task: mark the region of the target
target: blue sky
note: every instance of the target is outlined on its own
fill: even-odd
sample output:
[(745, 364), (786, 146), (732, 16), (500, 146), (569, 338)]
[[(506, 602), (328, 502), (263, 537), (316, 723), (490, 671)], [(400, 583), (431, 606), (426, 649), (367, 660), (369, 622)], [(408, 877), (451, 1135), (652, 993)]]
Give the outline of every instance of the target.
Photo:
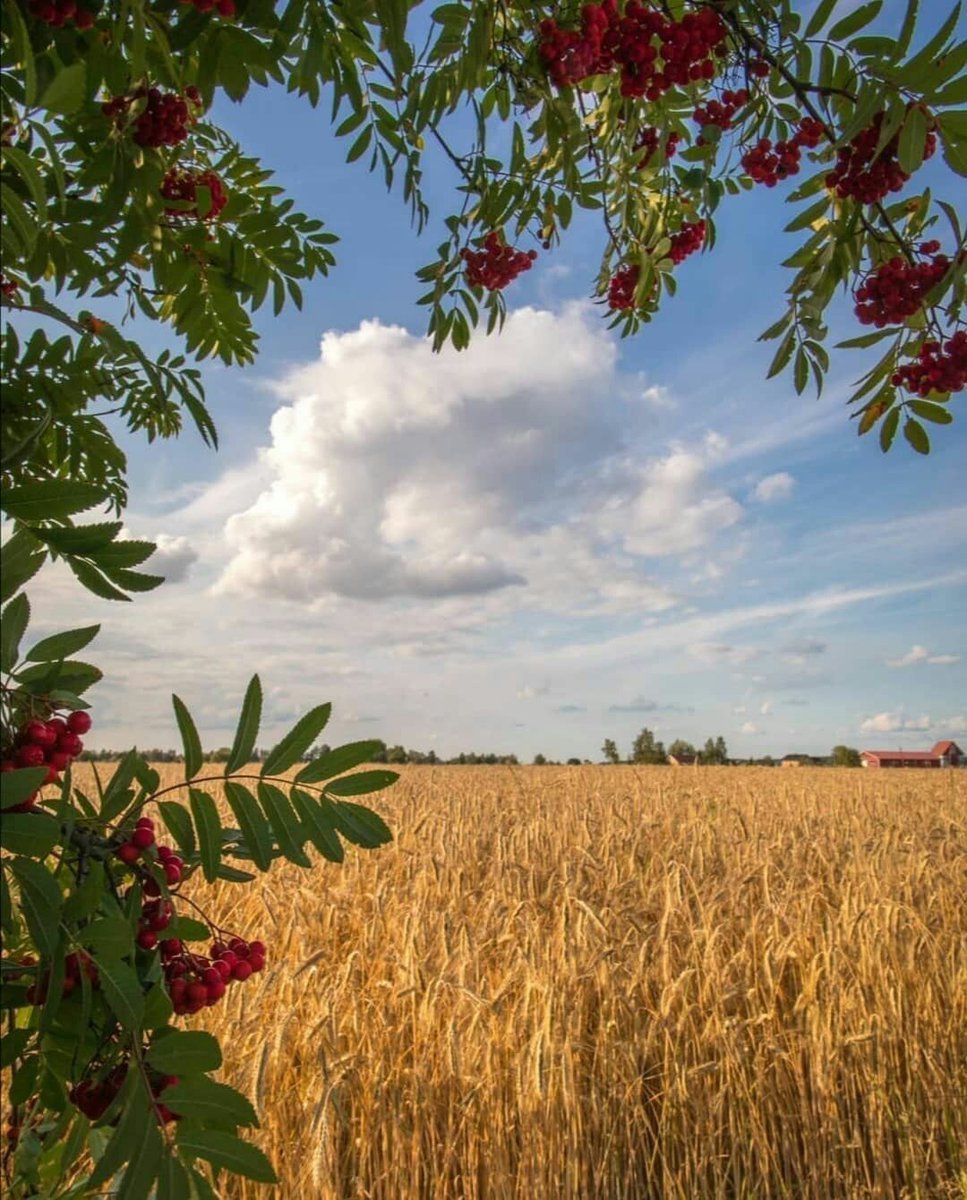
[[(262, 354), (254, 369), (204, 371), (223, 447), (213, 455), (189, 433), (167, 446), (131, 442), (131, 533), (161, 538), (158, 569), (170, 583), (128, 606), (96, 601), (52, 569), (31, 587), (36, 633), (101, 619), (97, 658), (109, 677), (91, 696), (96, 723), (90, 745), (175, 745), (169, 695), (176, 690), (196, 714), (206, 746), (227, 743), (248, 675), (259, 670), (268, 695), (266, 743), (314, 702), (333, 700), (330, 742), (377, 736), (447, 755), (468, 749), (596, 758), (606, 735), (625, 750), (644, 724), (666, 740), (724, 735), (733, 755), (827, 752), (832, 745), (927, 747), (940, 736), (966, 736), (967, 500), (964, 422), (942, 431), (928, 460), (901, 444), (885, 458), (872, 439), (858, 439), (844, 403), (859, 360), (840, 353), (822, 399), (795, 396), (790, 379), (764, 380), (772, 349), (755, 338), (781, 311), (789, 213), (780, 193), (758, 189), (720, 208), (716, 249), (679, 267), (679, 296), (634, 340), (615, 339), (586, 297), (601, 249), (601, 232), (590, 217), (506, 291), (513, 313), (502, 338), (477, 339), (467, 354), (429, 354), (413, 271), (433, 256), (439, 225), (417, 240), (403, 205), (332, 141), (326, 115), (278, 92), (259, 92), (215, 115), (272, 168), (303, 210), (322, 217), (342, 239), (335, 273), (307, 288), (304, 310), (261, 319)], [(442, 163), (428, 175), (435, 218), (445, 216), (453, 180)], [(833, 313), (834, 341), (856, 332), (848, 303)]]

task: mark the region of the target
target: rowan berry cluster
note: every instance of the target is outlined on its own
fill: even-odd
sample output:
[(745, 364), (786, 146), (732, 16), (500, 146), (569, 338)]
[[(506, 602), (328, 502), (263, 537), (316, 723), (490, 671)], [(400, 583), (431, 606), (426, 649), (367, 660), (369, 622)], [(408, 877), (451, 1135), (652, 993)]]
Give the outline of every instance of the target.
[(260, 941), (249, 942), (237, 937), (226, 943), (218, 941), (212, 942), (208, 956), (189, 953), (179, 939), (169, 939), (161, 943), (163, 971), (169, 994), (176, 1015), (194, 1014), (217, 1003), (224, 995), (230, 982), (242, 982), (264, 969), (267, 947)]
[[(66, 998), (82, 985), (82, 976), (86, 977), (93, 986), (97, 986), (99, 977), (96, 965), (86, 952), (72, 952), (67, 955), (64, 962), (64, 977), (61, 995)], [(38, 976), (28, 988), (25, 997), (28, 1003), (36, 1006), (43, 1005), (47, 999), (52, 972), (48, 969)], [(26, 956), (20, 960), (20, 965), (31, 971), (37, 966), (37, 959), (33, 956)], [(6, 975), (11, 980), (16, 980), (27, 972), (15, 971)]]
[[(68, 1099), (91, 1121), (99, 1120), (104, 1115), (119, 1093), (127, 1075), (130, 1064), (125, 1061), (114, 1066), (102, 1080), (88, 1078), (75, 1085), (68, 1092)], [(164, 1124), (182, 1119), (178, 1115), (159, 1099), (164, 1090), (179, 1083), (179, 1077), (162, 1075), (152, 1071), (149, 1075), (149, 1082), (154, 1103), (155, 1117), (158, 1122)]]
[(43, 22), (56, 27), (62, 27), (72, 20), (78, 30), (88, 30), (94, 25), (95, 17), (91, 11), (79, 7), (75, 0), (30, 0), (29, 11), (32, 16)]
[(465, 276), (469, 286), (485, 288), (492, 291), (504, 288), (522, 273), (530, 268), (537, 255), (536, 251), (518, 251), (503, 242), (497, 231), (491, 231), (484, 240), (483, 247), (480, 251), (462, 250), (460, 256), (465, 263)]
[[(142, 817), (136, 823), (134, 830), (116, 847), (115, 854), (126, 866), (133, 867), (142, 858), (152, 861), (156, 858), (161, 864), (168, 886), (174, 886), (182, 881), (183, 861), (170, 846), (156, 844), (154, 823), (150, 818)], [(160, 889), (155, 878), (144, 872), (143, 890), (146, 895), (153, 898), (160, 895)]]
[(192, 6), (201, 13), (208, 13), (215, 9), (221, 17), (228, 19), (234, 18), (236, 14), (236, 6), (234, 0), (179, 0), (184, 5)]
[(636, 291), (640, 275), (640, 266), (636, 264), (629, 264), (617, 271), (612, 277), (609, 284), (608, 299), (609, 308), (616, 311), (629, 310), (636, 308)]
[(707, 230), (707, 225), (704, 219), (689, 223), (685, 223), (680, 231), (671, 237), (671, 246), (668, 255), (675, 264), (679, 264), (691, 254), (701, 249), (705, 241)]
[(823, 137), (823, 129), (820, 123), (811, 117), (803, 117), (796, 131), (790, 139), (777, 141), (774, 146), (770, 138), (762, 138), (741, 157), (742, 166), (753, 180), (770, 188), (775, 187), (779, 181), (799, 173), (802, 148), (814, 149)]
[[(645, 150), (644, 157), (638, 162), (638, 169), (644, 169), (648, 164), (660, 146), (660, 133), (655, 127), (649, 126), (641, 130), (636, 140), (634, 150)], [(666, 137), (663, 152), (664, 159), (670, 159), (676, 152), (682, 136), (676, 132), (670, 132)]]
[[(228, 195), (220, 177), (213, 171), (194, 172), (173, 168), (165, 175), (161, 188), (162, 197), (170, 201), (179, 201), (192, 205), (189, 209), (166, 207), (166, 215), (180, 219), (213, 221), (217, 220), (228, 201)], [(210, 197), (208, 212), (200, 219), (197, 204), (197, 191), (199, 187), (207, 189)]]
[[(897, 156), (899, 144), (900, 130), (892, 137), (877, 155), (877, 148), (884, 116), (882, 112), (874, 117), (870, 125), (838, 151), (836, 167), (826, 176), (825, 184), (841, 198), (851, 198), (866, 204), (876, 203), (890, 192), (899, 191), (910, 177), (900, 166)], [(927, 131), (923, 158), (929, 159), (936, 149), (936, 133)]]
[(188, 127), (195, 118), (189, 106), (197, 110), (201, 105), (201, 95), (195, 87), (189, 87), (183, 96), (176, 93), (163, 93), (156, 87), (138, 89), (130, 94), (113, 98), (102, 105), (102, 114), (118, 122), (126, 116), (131, 104), (144, 99), (145, 106), (134, 121), (133, 141), (144, 148), (156, 148), (180, 144), (188, 137)]
[(716, 126), (723, 130), (729, 130), (732, 126), (732, 120), (737, 110), (748, 103), (750, 95), (747, 89), (743, 88), (736, 91), (726, 90), (722, 93), (721, 100), (713, 99), (706, 105), (696, 107), (691, 118), (700, 126)]
[[(86, 711), (78, 710), (69, 714), (67, 718), (53, 717), (45, 721), (38, 718), (29, 719), (19, 728), (11, 754), (0, 761), (0, 772), (6, 773), (25, 768), (47, 766), (47, 777), (40, 786), (58, 782), (61, 774), (84, 749), (80, 735), (88, 732), (92, 724), (91, 718)], [(32, 810), (36, 805), (38, 792), (34, 792), (27, 800), (4, 811), (23, 812)]]
[(541, 22), (539, 52), (554, 83), (561, 87), (577, 84), (594, 75), (607, 74), (617, 67), (621, 78), (620, 93), (628, 98), (644, 97), (653, 102), (674, 86), (702, 80), (711, 80), (717, 72), (715, 54), (726, 38), (728, 30), (721, 16), (708, 6), (687, 14), (677, 21), (635, 0), (628, 0), (622, 16), (617, 0), (604, 0), (583, 5), (580, 31), (561, 29), (552, 17)]
[(0, 277), (0, 294), (6, 299), (15, 299), (18, 291), (18, 285), (15, 281)]
[(960, 330), (944, 343), (934, 340), (924, 342), (915, 361), (902, 365), (892, 377), (892, 383), (922, 397), (935, 393), (951, 393), (963, 390), (967, 383), (967, 331)]
[(924, 298), (943, 278), (950, 266), (949, 257), (938, 253), (941, 243), (934, 241), (920, 244), (919, 252), (926, 256), (921, 262), (911, 262), (899, 255), (881, 264), (869, 273), (854, 293), (856, 315), (861, 324), (882, 328), (887, 325), (900, 324), (921, 309)]

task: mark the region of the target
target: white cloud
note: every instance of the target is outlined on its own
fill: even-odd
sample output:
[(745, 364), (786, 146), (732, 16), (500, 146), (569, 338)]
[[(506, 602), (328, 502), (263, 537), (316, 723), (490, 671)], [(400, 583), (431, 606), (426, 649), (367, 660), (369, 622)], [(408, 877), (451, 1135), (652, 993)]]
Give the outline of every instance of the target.
[(908, 716), (901, 710), (881, 712), (863, 720), (859, 728), (864, 732), (875, 732), (926, 731), (934, 727), (934, 723), (928, 715), (924, 714), (914, 717)]
[(756, 500), (763, 503), (770, 503), (786, 499), (791, 495), (795, 485), (795, 478), (786, 472), (780, 472), (763, 477), (756, 485), (753, 495)]
[(887, 665), (892, 668), (903, 668), (924, 663), (932, 665), (951, 665), (960, 661), (960, 656), (948, 654), (933, 655), (923, 646), (918, 644), (911, 647), (909, 651), (901, 657), (887, 660)]
[(752, 721), (748, 721), (743, 723), (740, 729), (740, 733), (747, 735), (756, 735), (760, 733), (760, 731), (756, 725)]
[(936, 723), (935, 729), (949, 734), (954, 733), (962, 734), (967, 733), (967, 715), (961, 714), (939, 719)]
[(162, 533), (153, 538), (158, 548), (145, 565), (145, 570), (164, 576), (169, 584), (183, 581), (187, 578), (192, 564), (198, 560), (198, 553), (189, 542), (186, 536), (171, 536)]
[(760, 715), (766, 716), (770, 714), (772, 710), (772, 705), (771, 701), (766, 701), (761, 704), (760, 709)]

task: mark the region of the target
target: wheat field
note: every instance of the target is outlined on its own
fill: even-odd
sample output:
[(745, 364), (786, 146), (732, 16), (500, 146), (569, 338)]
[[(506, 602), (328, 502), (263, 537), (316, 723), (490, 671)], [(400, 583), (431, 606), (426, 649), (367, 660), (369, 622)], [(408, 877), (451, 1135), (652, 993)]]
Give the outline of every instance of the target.
[[(263, 1121), (254, 1137), (277, 1164), (280, 1197), (331, 1200), (704, 1200), (884, 1200), (967, 1197), (967, 772), (573, 767), (415, 767), (372, 801), (397, 833), (394, 844), (373, 853), (350, 848), (342, 867), (320, 862), (311, 872), (283, 863), (254, 883), (193, 887), (192, 895), (227, 927), (270, 944), (270, 964), (260, 980), (231, 989), (225, 1003), (196, 1019), (223, 1038), (226, 1079), (252, 1095)], [(243, 1181), (226, 1184), (226, 1197), (264, 1197), (268, 1190)]]

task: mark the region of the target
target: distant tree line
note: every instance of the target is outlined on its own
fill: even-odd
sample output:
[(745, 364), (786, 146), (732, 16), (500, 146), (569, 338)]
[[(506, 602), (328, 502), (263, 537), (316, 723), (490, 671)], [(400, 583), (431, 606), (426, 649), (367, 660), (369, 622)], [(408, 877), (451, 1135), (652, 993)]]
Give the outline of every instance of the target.
[(664, 743), (655, 737), (653, 730), (646, 727), (634, 738), (629, 756), (623, 760), (614, 739), (606, 737), (601, 750), (606, 763), (617, 764), (623, 761), (635, 764), (656, 765), (667, 764), (670, 755), (685, 761), (692, 761), (704, 765), (726, 765), (730, 762), (724, 737), (708, 738), (700, 751), (691, 742), (678, 738), (666, 749)]

